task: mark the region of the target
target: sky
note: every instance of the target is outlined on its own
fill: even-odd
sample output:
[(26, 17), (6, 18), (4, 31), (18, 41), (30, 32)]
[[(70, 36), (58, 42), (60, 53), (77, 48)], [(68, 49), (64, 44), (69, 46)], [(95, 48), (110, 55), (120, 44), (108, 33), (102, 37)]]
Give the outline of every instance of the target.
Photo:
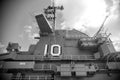
[[(107, 32), (112, 34), (110, 37), (117, 51), (120, 51), (120, 0), (73, 0), (55, 0), (55, 4), (58, 6), (62, 5), (64, 6), (64, 10), (62, 11), (57, 11), (57, 17), (56, 22), (57, 20), (56, 28), (59, 29), (72, 29), (74, 28), (81, 31), (86, 33), (90, 36), (92, 36), (96, 33), (103, 22), (106, 16), (109, 15), (109, 16), (105, 23), (104, 28)], [(39, 36), (38, 34), (39, 30), (38, 26), (34, 17), (35, 15), (43, 13), (43, 9), (50, 5), (52, 0), (4, 0), (0, 2), (0, 45), (0, 52), (5, 52), (5, 49), (9, 41), (10, 42), (15, 42), (20, 44), (22, 50), (28, 50), (30, 44), (34, 44), (38, 41), (34, 39), (35, 36)]]

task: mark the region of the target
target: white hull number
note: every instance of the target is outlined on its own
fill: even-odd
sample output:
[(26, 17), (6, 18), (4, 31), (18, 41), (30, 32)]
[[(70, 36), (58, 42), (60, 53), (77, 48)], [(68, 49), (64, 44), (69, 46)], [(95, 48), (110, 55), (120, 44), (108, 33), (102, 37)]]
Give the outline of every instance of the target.
[[(51, 44), (50, 53), (52, 56), (60, 56), (61, 52), (61, 46), (57, 44), (53, 44), (52, 46)], [(44, 55), (45, 57), (48, 53), (48, 45), (46, 43), (44, 51)]]

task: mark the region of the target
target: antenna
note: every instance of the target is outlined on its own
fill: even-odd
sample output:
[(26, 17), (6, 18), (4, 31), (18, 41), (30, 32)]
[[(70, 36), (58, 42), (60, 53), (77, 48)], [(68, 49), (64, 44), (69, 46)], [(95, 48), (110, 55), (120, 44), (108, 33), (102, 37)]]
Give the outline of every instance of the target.
[(56, 10), (54, 0), (53, 1), (53, 11), (54, 9), (53, 14), (54, 15), (53, 18), (54, 16), (53, 21), (53, 30), (55, 30), (56, 24), (56, 19), (55, 21), (56, 15)]
[(107, 19), (110, 15), (109, 13), (105, 18), (102, 24), (97, 32), (94, 36), (95, 37), (100, 33), (103, 28), (105, 23)]
[(56, 23), (56, 10), (63, 10), (64, 9), (63, 6), (55, 6), (55, 0), (52, 0), (51, 5), (52, 6), (49, 6), (45, 9), (44, 10), (45, 15), (48, 20), (52, 22), (53, 31), (55, 31)]

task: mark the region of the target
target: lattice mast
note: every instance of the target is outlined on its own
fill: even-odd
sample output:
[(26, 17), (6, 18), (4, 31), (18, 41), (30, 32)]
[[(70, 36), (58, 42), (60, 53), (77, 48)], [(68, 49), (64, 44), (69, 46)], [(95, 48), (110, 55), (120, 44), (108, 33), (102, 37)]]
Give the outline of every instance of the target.
[(55, 6), (55, 0), (52, 0), (51, 2), (51, 6), (49, 6), (45, 9), (44, 10), (45, 15), (47, 19), (51, 22), (52, 22), (53, 32), (55, 30), (56, 24), (56, 10), (63, 10), (64, 9), (63, 6)]

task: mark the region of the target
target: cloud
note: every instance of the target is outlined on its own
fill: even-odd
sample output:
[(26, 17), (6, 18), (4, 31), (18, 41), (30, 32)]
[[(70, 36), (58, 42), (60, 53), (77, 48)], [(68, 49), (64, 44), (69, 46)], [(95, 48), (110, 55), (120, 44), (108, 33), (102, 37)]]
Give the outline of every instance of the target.
[[(109, 15), (109, 11), (110, 12), (110, 16), (109, 17), (106, 21), (105, 25), (110, 25), (107, 27), (110, 27), (113, 22), (118, 20), (118, 16), (120, 19), (120, 0), (73, 0), (75, 1), (71, 0), (55, 0), (55, 4), (58, 6), (62, 5), (64, 6), (64, 10), (61, 12), (63, 16), (62, 19), (65, 20), (61, 23), (62, 29), (72, 29), (74, 28), (83, 32), (86, 32), (91, 35), (93, 35), (93, 33), (97, 33), (96, 32), (102, 24), (106, 16)], [(92, 31), (93, 31), (92, 34), (89, 32)]]
[(25, 26), (24, 27), (25, 30), (23, 30), (27, 33), (31, 33), (32, 31), (32, 26), (27, 25)]
[[(73, 0), (75, 1), (71, 0), (55, 0), (57, 5), (62, 5), (64, 6), (64, 10), (62, 11), (64, 22), (62, 24), (63, 27), (61, 28), (74, 28), (79, 29), (83, 31), (85, 31), (88, 29), (85, 27), (99, 27), (103, 21), (106, 15), (106, 7), (107, 7), (104, 1), (105, 0)], [(84, 25), (86, 26), (83, 26)]]
[(113, 44), (116, 50), (116, 51), (120, 51), (120, 32), (117, 36), (111, 37)]
[(3, 45), (0, 41), (0, 48), (2, 48), (6, 46), (4, 45)]
[(116, 51), (120, 51), (120, 40), (115, 42), (114, 41), (114, 46), (116, 50)]
[[(110, 14), (110, 18), (109, 16), (110, 20), (115, 20), (119, 18), (120, 14), (120, 0), (105, 0), (107, 5), (109, 8)], [(110, 6), (110, 4), (111, 4), (111, 5)], [(109, 22), (109, 21), (108, 20), (108, 22)]]
[(25, 24), (24, 29), (23, 33), (22, 33), (18, 36), (20, 41), (19, 42), (20, 46), (21, 44), (21, 50), (23, 51), (27, 51), (30, 45), (33, 44), (35, 44), (39, 41), (33, 38), (35, 37), (39, 37), (39, 30), (36, 24), (31, 24), (33, 25), (26, 25)]
[(6, 50), (6, 46), (0, 42), (0, 53), (6, 53), (7, 51)]
[[(25, 25), (27, 26), (24, 26), (24, 31), (25, 33), (18, 36), (22, 38), (23, 38), (23, 37), (26, 33), (29, 39), (34, 39), (34, 37), (39, 37), (38, 31), (37, 31), (34, 29), (38, 27), (33, 27), (29, 25)], [(35, 24), (32, 25), (37, 26)]]

